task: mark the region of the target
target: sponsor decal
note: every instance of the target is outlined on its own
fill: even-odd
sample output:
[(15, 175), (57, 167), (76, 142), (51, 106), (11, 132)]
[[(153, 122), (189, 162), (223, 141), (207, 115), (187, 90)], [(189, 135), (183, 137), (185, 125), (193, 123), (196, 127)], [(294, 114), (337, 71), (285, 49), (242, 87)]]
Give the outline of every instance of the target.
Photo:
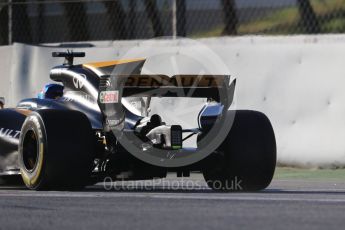
[(79, 74), (81, 77), (74, 76), (73, 79), (73, 83), (76, 89), (82, 89), (86, 80), (87, 80), (87, 78), (85, 74)]
[(100, 103), (105, 104), (114, 103), (118, 103), (119, 92), (117, 91), (104, 91), (100, 92)]
[(10, 129), (0, 128), (0, 137), (11, 138), (19, 138), (19, 136), (21, 132), (19, 131), (14, 130)]
[(106, 122), (107, 125), (111, 127), (112, 126), (116, 126), (121, 123), (121, 120), (115, 120), (107, 119)]
[(111, 81), (112, 80), (106, 80), (105, 84), (107, 88), (108, 87), (111, 87), (112, 86)]
[(82, 100), (87, 101), (92, 103), (96, 103), (95, 99), (90, 95), (86, 94), (85, 92), (79, 91), (69, 91), (71, 92), (66, 92), (64, 96), (60, 100), (67, 102), (74, 102)]
[(213, 76), (214, 75), (177, 75), (170, 78), (170, 77), (163, 75), (140, 75), (136, 76), (129, 76), (126, 81), (125, 86), (128, 87), (161, 87), (165, 86), (184, 87), (219, 87), (224, 81), (225, 77), (221, 75), (221, 76), (217, 75)]
[(62, 101), (67, 102), (71, 102), (76, 101), (74, 99), (66, 97), (61, 98)]

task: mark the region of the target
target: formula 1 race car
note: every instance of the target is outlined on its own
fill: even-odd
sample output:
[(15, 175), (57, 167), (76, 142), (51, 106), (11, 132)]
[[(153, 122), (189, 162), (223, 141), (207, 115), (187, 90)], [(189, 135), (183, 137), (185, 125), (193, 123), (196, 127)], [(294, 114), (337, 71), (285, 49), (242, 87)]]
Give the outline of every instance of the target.
[[(163, 75), (148, 75), (140, 74), (146, 59), (123, 60), (73, 65), (74, 57), (84, 57), (86, 53), (70, 52), (54, 52), (53, 57), (65, 57), (64, 64), (53, 68), (50, 73), (50, 78), (60, 84), (48, 84), (37, 98), (21, 100), (15, 108), (0, 109), (0, 179), (5, 183), (16, 177), (21, 179), (30, 190), (62, 190), (79, 189), (103, 181), (108, 177), (115, 181), (122, 180), (143, 180), (166, 177), (167, 173), (173, 172), (180, 176), (189, 176), (191, 172), (202, 172), (209, 187), (221, 191), (254, 191), (266, 188), (272, 180), (276, 163), (276, 146), (274, 132), (269, 119), (261, 112), (246, 110), (228, 110), (233, 100), (236, 81), (225, 75), (177, 75), (170, 77)], [(150, 115), (150, 99), (164, 97), (176, 97), (205, 98), (206, 103), (201, 109), (197, 118), (199, 128), (186, 129), (177, 124), (166, 124), (159, 113)], [(196, 147), (185, 147), (184, 142), (193, 135), (196, 140)]]

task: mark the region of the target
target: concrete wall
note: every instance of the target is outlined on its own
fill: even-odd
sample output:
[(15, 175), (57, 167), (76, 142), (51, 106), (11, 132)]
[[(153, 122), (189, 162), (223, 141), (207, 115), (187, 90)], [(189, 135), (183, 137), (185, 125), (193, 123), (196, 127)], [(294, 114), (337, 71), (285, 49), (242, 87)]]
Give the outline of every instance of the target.
[[(261, 37), (215, 38), (198, 40), (198, 45), (193, 47), (193, 41), (163, 41), (144, 43), (137, 41), (109, 42), (95, 42), (96, 48), (78, 49), (78, 51), (87, 51), (87, 58), (79, 61), (83, 62), (132, 57), (144, 54), (149, 56), (149, 60), (144, 68), (144, 72), (171, 74), (178, 72), (183, 73), (206, 73), (210, 72), (230, 74), (237, 78), (237, 86), (235, 107), (239, 109), (253, 109), (262, 111), (268, 115), (272, 122), (276, 133), (278, 148), (278, 158), (280, 163), (306, 165), (329, 165), (345, 166), (345, 160), (345, 36), (298, 36), (296, 37)], [(51, 59), (51, 51), (59, 50), (55, 48), (32, 47), (19, 44), (15, 44), (11, 47), (0, 47), (0, 67), (1, 73), (0, 96), (4, 95), (10, 105), (14, 105), (19, 99), (30, 96), (34, 96), (48, 80), (49, 69), (53, 66), (62, 63), (61, 59)], [(174, 52), (178, 57), (171, 62), (165, 61), (164, 55), (156, 56), (147, 47), (163, 50), (163, 54)], [(197, 60), (194, 64), (186, 55), (191, 52)], [(196, 62), (210, 63), (207, 67), (198, 65)], [(203, 48), (209, 49), (203, 53)]]
[(0, 46), (0, 97), (6, 97), (7, 100), (8, 96), (11, 76), (11, 68), (12, 52), (13, 48), (9, 46)]

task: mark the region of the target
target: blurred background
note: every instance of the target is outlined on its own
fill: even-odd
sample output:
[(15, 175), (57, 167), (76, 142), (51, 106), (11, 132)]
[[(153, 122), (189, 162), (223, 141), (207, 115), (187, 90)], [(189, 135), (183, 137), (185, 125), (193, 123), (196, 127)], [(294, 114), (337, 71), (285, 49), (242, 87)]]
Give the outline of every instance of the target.
[(145, 39), (160, 36), (176, 36), (194, 38), (214, 37), (218, 36), (259, 35), (284, 35), (307, 34), (341, 33), (345, 32), (345, 0), (0, 0), (0, 45), (8, 45), (15, 42), (31, 44), (70, 42), (81, 41)]

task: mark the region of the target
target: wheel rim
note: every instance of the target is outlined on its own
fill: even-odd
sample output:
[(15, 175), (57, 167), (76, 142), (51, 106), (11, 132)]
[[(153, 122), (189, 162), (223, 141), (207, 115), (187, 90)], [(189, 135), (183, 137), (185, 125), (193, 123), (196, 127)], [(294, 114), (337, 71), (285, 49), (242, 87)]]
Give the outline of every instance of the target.
[(34, 171), (35, 167), (36, 168), (38, 161), (38, 144), (37, 137), (34, 131), (33, 130), (29, 130), (26, 134), (24, 139), (23, 148), (23, 161), (25, 169), (30, 172)]

